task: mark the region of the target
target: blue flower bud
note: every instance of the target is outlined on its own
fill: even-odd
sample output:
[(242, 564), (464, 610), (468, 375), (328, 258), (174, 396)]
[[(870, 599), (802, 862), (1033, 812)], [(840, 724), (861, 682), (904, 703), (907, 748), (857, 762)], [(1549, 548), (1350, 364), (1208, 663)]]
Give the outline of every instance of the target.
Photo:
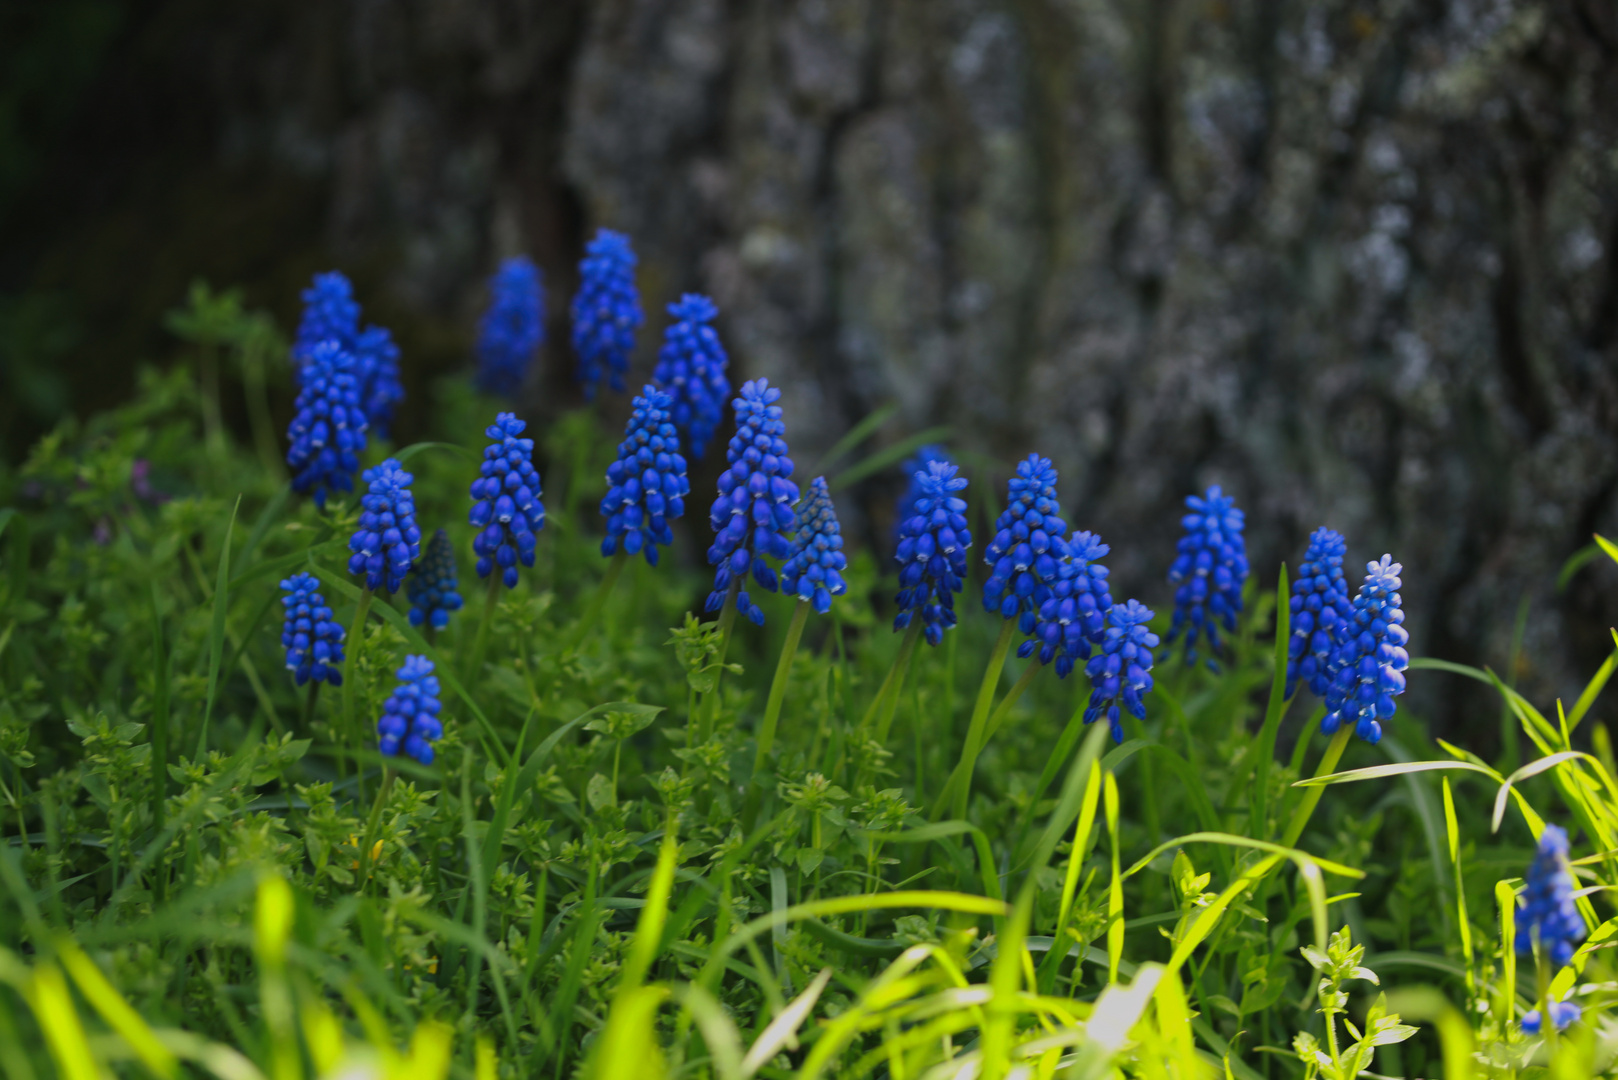
[(797, 595), (801, 600), (812, 601), (817, 612), (824, 614), (829, 611), (832, 596), (842, 595), (847, 589), (840, 573), (847, 565), (840, 528), (824, 477), (818, 477), (811, 482), (809, 493), (797, 509), (798, 529), (793, 541), (791, 554), (781, 568), (781, 587), (784, 592)]
[(380, 752), (388, 756), (396, 756), (402, 751), (424, 765), (430, 765), (434, 758), (433, 743), (442, 736), (440, 689), (438, 678), (432, 674), (435, 665), (423, 656), (411, 654), (397, 671), (398, 685), (385, 702), (377, 726)]
[(943, 631), (957, 624), (953, 598), (963, 587), (966, 570), (965, 552), (973, 543), (965, 515), (967, 502), (956, 493), (968, 487), (966, 478), (958, 476), (958, 466), (935, 460), (914, 475), (920, 493), (914, 503), (911, 517), (900, 523), (896, 559), (899, 563), (901, 589), (896, 598), (900, 610), (894, 621), (895, 631), (909, 627), (912, 618), (920, 617), (926, 642), (935, 646), (942, 641)]
[(1178, 586), (1175, 598), (1176, 607), (1166, 643), (1171, 646), (1184, 631), (1186, 661), (1193, 664), (1198, 660), (1197, 641), (1205, 633), (1209, 650), (1216, 655), (1221, 649), (1219, 627), (1234, 633), (1237, 615), (1242, 609), (1241, 592), (1249, 571), (1243, 534), (1244, 514), (1215, 484), (1204, 497), (1188, 496), (1185, 503), (1193, 512), (1181, 518), (1186, 534), (1179, 542), (1177, 555), (1167, 579)]
[(491, 303), (480, 321), (476, 352), (478, 363), (477, 385), (486, 392), (511, 398), (520, 391), (529, 369), (544, 339), (542, 274), (529, 258), (519, 255), (505, 260), (490, 280)]
[(286, 666), (293, 674), (299, 686), (310, 680), (340, 686), (342, 682), (340, 670), (344, 657), (343, 643), (344, 629), (335, 622), (332, 611), (318, 591), (318, 580), (309, 572), (301, 572), (281, 582), (279, 587), (288, 594), (282, 600), (285, 611), (282, 636)]
[(607, 469), (608, 490), (599, 507), (607, 522), (607, 535), (600, 548), (605, 556), (616, 552), (620, 543), (630, 555), (642, 553), (650, 565), (658, 564), (658, 545), (672, 545), (673, 537), (669, 522), (682, 516), (689, 483), (676, 429), (671, 419), (672, 397), (666, 392), (648, 384), (633, 402), (633, 409), (617, 459)]
[(1320, 730), (1331, 735), (1345, 722), (1353, 723), (1356, 736), (1374, 744), (1382, 737), (1382, 722), (1392, 718), (1396, 708), (1392, 698), (1404, 691), (1408, 635), (1401, 625), (1404, 619), (1399, 591), (1402, 566), (1385, 554), (1379, 562), (1368, 563), (1365, 581), (1335, 635), (1335, 644), (1327, 666), (1326, 711)]
[(637, 260), (626, 235), (602, 228), (587, 247), (587, 254), (580, 264), (580, 286), (571, 303), (573, 347), (578, 360), (577, 374), (587, 397), (593, 399), (600, 381), (605, 377), (614, 391), (623, 392), (635, 335), (644, 320), (633, 275)]
[(710, 324), (717, 314), (717, 308), (710, 299), (699, 294), (686, 294), (676, 303), (669, 305), (668, 311), (675, 321), (667, 328), (654, 373), (654, 382), (671, 393), (674, 403), (674, 421), (691, 455), (699, 461), (704, 458), (707, 446), (722, 418), (723, 404), (732, 391), (726, 373), (728, 358), (716, 332)]
[(360, 402), (356, 360), (353, 354), (329, 339), (316, 345), (307, 357), (289, 431), (288, 467), (293, 473), (292, 489), (300, 493), (312, 493), (317, 505), (323, 508), (328, 490), (353, 491), (353, 475), (359, 468), (359, 454), (366, 446), (367, 421)]
[(491, 443), (485, 450), (478, 477), (469, 488), (475, 503), (468, 515), (470, 523), (481, 528), (473, 543), (478, 577), (487, 578), (498, 565), (506, 589), (515, 588), (518, 580), (517, 564), (533, 567), (536, 536), (546, 521), (539, 474), (532, 464), (533, 439), (520, 437), (527, 424), (510, 412), (498, 414), (495, 424), (485, 430)]
[[(797, 485), (789, 479), (794, 468), (784, 436), (783, 410), (776, 403), (782, 391), (769, 385), (767, 378), (746, 382), (734, 404), (737, 428), (727, 447), (728, 468), (718, 477), (718, 495), (710, 509), (710, 523), (717, 536), (708, 553), (709, 564), (716, 567), (714, 586), (706, 605), (708, 612), (721, 610), (732, 581), (751, 570), (758, 585), (772, 592), (778, 588), (774, 571), (764, 562), (764, 555), (783, 560), (792, 554), (787, 538), (797, 522), (792, 507), (799, 495)], [(756, 624), (764, 624), (764, 614), (741, 588), (736, 595), (736, 609)]]
[(1123, 742), (1120, 705), (1138, 719), (1145, 719), (1146, 713), (1143, 697), (1154, 686), (1152, 677), (1153, 651), (1159, 644), (1158, 636), (1147, 627), (1155, 613), (1132, 598), (1125, 603), (1113, 605), (1107, 613), (1105, 630), (1097, 653), (1089, 659), (1085, 669), (1093, 688), (1083, 721), (1089, 724), (1106, 715), (1115, 743)]

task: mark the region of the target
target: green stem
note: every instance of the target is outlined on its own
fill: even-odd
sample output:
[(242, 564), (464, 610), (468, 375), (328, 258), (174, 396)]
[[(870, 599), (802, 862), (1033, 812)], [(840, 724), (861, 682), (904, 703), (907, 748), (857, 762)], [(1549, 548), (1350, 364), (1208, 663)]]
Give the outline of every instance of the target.
[(498, 603), (498, 593), (501, 583), (501, 576), (498, 566), (489, 575), (485, 603), (469, 662), (463, 673), (463, 677), (469, 681), (474, 681), (481, 670), (493, 613)]
[(394, 779), (394, 773), (390, 766), (384, 765), (382, 779), (379, 789), (368, 819), (366, 831), (360, 853), (360, 870), (359, 889), (362, 894), (367, 890), (372, 860), (372, 848), (375, 843), (381, 815)]
[(627, 562), (628, 553), (621, 546), (611, 559), (606, 573), (578, 623), (566, 649), (570, 652), (576, 651), (598, 621), (607, 601)]
[(981, 747), (993, 700), (1016, 629), (1016, 621), (1009, 619), (1002, 621), (1002, 628), (981, 681), (960, 759), (934, 805), (931, 816), (934, 821), (941, 817), (945, 809), (956, 802), (955, 793), (965, 776), (969, 776)]
[[(365, 625), (373, 595), (370, 587), (366, 586), (362, 589), (346, 644), (343, 672), (342, 696), (343, 730), (345, 735), (356, 732), (354, 714), (354, 672), (357, 655), (361, 647)], [(363, 778), (363, 766), (358, 775)]]
[(212, 460), (218, 463), (225, 447), (220, 405), (218, 356), (216, 346), (205, 345), (200, 349), (199, 366), (199, 386), (206, 443)]
[[(1306, 789), (1301, 802), (1294, 812), (1281, 842), (1284, 847), (1292, 848), (1301, 836), (1324, 792), (1324, 786), (1314, 786)], [(1354, 731), (1346, 722), (1333, 737), (1315, 772), (1317, 778), (1334, 772)]]
[(319, 691), (322, 684), (320, 680), (311, 679), (305, 699), (299, 735), (310, 735), (312, 722)]
[(284, 484), (286, 477), (285, 463), (277, 451), (277, 442), (270, 410), (264, 372), (264, 350), (261, 345), (250, 343), (243, 352), (244, 389), (248, 404), (249, 419), (256, 448), (266, 472)]
[(958, 775), (953, 775), (945, 790), (953, 792), (953, 813), (956, 820), (964, 820), (969, 799), (971, 784), (977, 757), (1004, 725), (1012, 710), (1045, 665), (1034, 661), (1027, 668), (990, 717), (985, 727), (981, 741), (968, 759), (965, 755), (957, 767)]
[(1537, 1002), (1540, 1015), (1540, 1027), (1546, 1050), (1546, 1064), (1554, 1067), (1558, 1046), (1558, 1035), (1550, 1006), (1550, 998), (1551, 970), (1536, 941)]
[(758, 735), (753, 775), (743, 815), (743, 833), (751, 832), (763, 793), (759, 779), (764, 773), (771, 752), (793, 660), (798, 649), (811, 607), (810, 601), (800, 599), (796, 606), (783, 644)]
[(736, 600), (740, 590), (741, 578), (733, 575), (717, 621), (720, 632), (720, 645), (715, 664), (716, 669), (714, 685), (705, 702), (701, 743), (706, 743), (712, 736), (716, 724), (720, 703), (720, 685), (724, 671), (724, 666), (733, 632), (737, 611)]
[[(158, 589), (154, 580), (151, 591), (151, 601), (154, 630), (153, 642), (155, 667), (151, 733), (152, 780), (151, 807), (155, 832), (162, 833), (164, 823), (168, 777), (169, 674)], [(157, 892), (161, 900), (163, 874), (160, 868), (156, 876), (158, 884)]]
[(918, 642), (922, 634), (922, 620), (916, 616), (908, 627), (895, 662), (894, 677), (877, 719), (876, 730), (876, 741), (881, 745), (886, 746), (898, 703), (902, 696), (906, 678)]

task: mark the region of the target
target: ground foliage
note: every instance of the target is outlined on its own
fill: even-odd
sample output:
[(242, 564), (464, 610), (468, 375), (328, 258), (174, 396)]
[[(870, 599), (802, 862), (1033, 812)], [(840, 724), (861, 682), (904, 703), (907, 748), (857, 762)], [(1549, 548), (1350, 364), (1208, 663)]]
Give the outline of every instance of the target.
[[(1584, 1015), (1556, 1041), (1556, 1076), (1607, 1070), (1618, 1052), (1607, 892), (1618, 880), (1618, 774), (1596, 705), (1611, 659), (1575, 704), (1529, 703), (1490, 673), (1417, 657), (1411, 677), (1491, 683), (1530, 763), (1479, 760), (1463, 745), (1433, 744), (1403, 710), (1376, 747), (1316, 735), (1321, 710), (1306, 690), (1283, 702), (1285, 614), (1253, 580), (1221, 670), (1161, 662), (1145, 723), (1127, 717), (1121, 746), (1082, 722), (1088, 684), (1008, 663), (999, 691), (1026, 684), (978, 752), (964, 814), (929, 814), (958, 762), (996, 625), (973, 598), (985, 572), (975, 551), (960, 626), (918, 654), (883, 742), (870, 715), (897, 654), (888, 552), (851, 551), (846, 594), (810, 620), (786, 680), (773, 748), (758, 756), (755, 738), (794, 601), (758, 591), (766, 627), (740, 622), (729, 642), (697, 612), (710, 579), (691, 556), (630, 565), (609, 595), (597, 507), (616, 434), (592, 411), (542, 431), (548, 521), (518, 589), (486, 591), (471, 572), (467, 489), (495, 403), (458, 380), (437, 386), (434, 442), (368, 449), (367, 466), (391, 452), (412, 472), (422, 531), (450, 530), (467, 605), (429, 640), (408, 623), (405, 597), (376, 598), (363, 629), (351, 625), (361, 592), (345, 570), (358, 499), (333, 497), (323, 511), (296, 495), (261, 430), (240, 443), (218, 425), (211, 364), (263, 361), (263, 323), (175, 319), (195, 347), (116, 411), (58, 427), (0, 485), (0, 1068), (10, 1078), (123, 1074), (488, 1076), (1283, 1077), (1538, 1075), (1551, 1049), (1515, 1022), (1543, 996), (1533, 957), (1515, 953), (1511, 912), (1544, 817), (1568, 825), (1590, 937), (1550, 991), (1576, 994)], [(348, 630), (345, 685), (310, 693), (283, 671), (278, 580), (308, 569)], [(378, 755), (374, 722), (406, 654), (432, 657), (444, 682), (445, 730), (431, 767)], [(824, 467), (833, 489), (873, 471), (858, 439)], [(973, 484), (973, 521), (992, 513), (993, 492)], [(1300, 785), (1325, 757), (1332, 783)]]

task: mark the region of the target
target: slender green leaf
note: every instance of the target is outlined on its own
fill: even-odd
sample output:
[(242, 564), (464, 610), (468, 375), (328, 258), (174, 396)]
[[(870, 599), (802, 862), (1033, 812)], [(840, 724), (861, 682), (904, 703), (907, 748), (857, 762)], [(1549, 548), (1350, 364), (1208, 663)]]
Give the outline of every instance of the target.
[(241, 499), (237, 496), (222, 543), (213, 602), (212, 620), (208, 641), (208, 666), (205, 705), (194, 758), (199, 760), (205, 755), (212, 710), (217, 694), (219, 672), (225, 633), (230, 591), (229, 586), (230, 551), (234, 526)]
[(947, 440), (954, 430), (946, 425), (925, 430), (872, 455), (853, 465), (841, 470), (829, 479), (829, 489), (835, 493), (902, 461), (924, 445)]

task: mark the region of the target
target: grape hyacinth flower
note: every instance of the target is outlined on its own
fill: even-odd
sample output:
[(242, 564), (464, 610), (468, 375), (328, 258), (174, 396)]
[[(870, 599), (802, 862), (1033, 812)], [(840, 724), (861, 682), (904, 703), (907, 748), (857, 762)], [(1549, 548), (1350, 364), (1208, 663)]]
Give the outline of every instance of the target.
[(490, 280), (491, 303), (480, 321), (476, 353), (479, 364), (477, 380), (479, 387), (489, 393), (510, 397), (520, 390), (532, 361), (544, 340), (542, 278), (540, 270), (525, 256), (520, 255), (505, 260)]
[(487, 578), (498, 565), (506, 589), (515, 588), (518, 578), (517, 564), (533, 567), (537, 533), (543, 528), (545, 517), (540, 478), (531, 461), (534, 440), (520, 437), (527, 424), (508, 412), (498, 414), (495, 424), (485, 430), (491, 444), (485, 450), (479, 478), (472, 483), (470, 493), (475, 502), (469, 514), (469, 522), (481, 530), (474, 540), (478, 577)]
[[(1550, 1009), (1555, 1029), (1559, 1032), (1565, 1030), (1582, 1016), (1582, 1008), (1572, 1000), (1550, 1003)], [(1534, 1009), (1524, 1014), (1520, 1021), (1521, 1030), (1528, 1035), (1540, 1035), (1542, 1028), (1542, 1018), (1539, 1009)]]
[[(797, 524), (793, 506), (800, 494), (797, 485), (789, 479), (794, 468), (784, 436), (783, 410), (777, 404), (782, 392), (763, 379), (746, 382), (734, 404), (737, 428), (727, 447), (728, 468), (718, 478), (719, 493), (710, 510), (710, 522), (717, 536), (708, 553), (708, 562), (716, 568), (714, 587), (705, 607), (710, 613), (722, 609), (732, 581), (741, 582), (750, 569), (757, 584), (771, 592), (777, 589), (776, 573), (764, 562), (764, 555), (784, 560), (792, 553), (787, 537)], [(744, 588), (736, 592), (735, 609), (759, 626), (764, 624), (764, 612), (752, 603)]]
[(1535, 856), (1526, 875), (1522, 903), (1516, 910), (1516, 950), (1521, 955), (1533, 955), (1537, 943), (1540, 957), (1554, 969), (1570, 964), (1577, 943), (1586, 936), (1586, 927), (1573, 899), (1574, 885), (1569, 859), (1569, 843), (1566, 831), (1554, 824), (1546, 824), (1541, 832)]
[(812, 602), (817, 613), (826, 614), (829, 610), (832, 597), (844, 594), (847, 586), (839, 573), (847, 567), (839, 524), (825, 478), (817, 477), (812, 481), (807, 495), (797, 511), (798, 528), (793, 540), (791, 553), (781, 570), (781, 591)]
[(928, 463), (937, 461), (949, 464), (952, 460), (944, 446), (937, 444), (927, 444), (918, 449), (914, 456), (905, 460), (900, 468), (907, 479), (907, 487), (897, 503), (894, 527), (895, 537), (903, 522), (914, 516), (916, 502), (921, 496), (921, 486), (918, 474), (926, 475)]
[(450, 613), (461, 609), (463, 601), (458, 591), (458, 577), (453, 547), (446, 531), (440, 527), (434, 534), (428, 544), (423, 557), (415, 566), (408, 583), (408, 595), (412, 606), (409, 615), (411, 625), (443, 629), (447, 624)]
[(314, 346), (303, 369), (302, 386), (295, 402), (295, 414), (288, 429), (289, 447), (286, 463), (293, 474), (292, 488), (299, 493), (312, 493), (317, 506), (323, 508), (328, 490), (353, 491), (353, 475), (359, 468), (358, 454), (366, 445), (367, 422), (360, 402), (355, 356), (330, 339)]
[[(1062, 520), (1056, 494), (1057, 472), (1049, 459), (1033, 454), (1017, 464), (1016, 473), (1008, 482), (1008, 504), (995, 523), (995, 535), (985, 549), (985, 563), (993, 569), (983, 588), (983, 609), (1006, 619), (1017, 617), (1021, 633), (1033, 634), (1039, 609), (1051, 595), (1051, 587), (1057, 576), (1059, 560), (1064, 556), (1066, 525)], [(1031, 646), (1018, 652), (1025, 657), (1033, 651)]]
[(614, 391), (623, 392), (636, 332), (644, 320), (633, 275), (637, 260), (626, 235), (602, 227), (588, 245), (586, 257), (580, 263), (581, 284), (571, 304), (573, 347), (578, 359), (578, 378), (583, 384), (586, 397), (593, 400), (598, 385), (605, 376)]
[(433, 674), (434, 664), (423, 656), (411, 654), (397, 671), (398, 685), (384, 703), (381, 716), (377, 723), (380, 751), (386, 756), (396, 756), (402, 751), (424, 765), (430, 765), (435, 757), (432, 744), (442, 736), (442, 725), (438, 717), (441, 710), (439, 679)]
[(1082, 530), (1068, 537), (1065, 543), (1066, 555), (1058, 562), (1055, 582), (1050, 587), (1050, 594), (1040, 605), (1033, 637), (1019, 648), (1019, 656), (1029, 656), (1037, 647), (1041, 663), (1050, 664), (1054, 658), (1058, 677), (1066, 678), (1078, 661), (1090, 658), (1093, 648), (1102, 645), (1106, 627), (1106, 614), (1113, 604), (1107, 580), (1109, 571), (1097, 561), (1109, 553), (1110, 548), (1095, 534)]
[(708, 297), (698, 294), (684, 294), (678, 302), (669, 305), (668, 312), (676, 320), (667, 328), (654, 373), (654, 382), (669, 390), (674, 400), (674, 420), (689, 452), (698, 462), (704, 458), (707, 446), (722, 418), (723, 403), (732, 391), (726, 372), (728, 358), (716, 332), (710, 324), (719, 311)]
[(1214, 484), (1204, 497), (1188, 496), (1185, 503), (1193, 512), (1181, 518), (1186, 534), (1178, 543), (1178, 552), (1167, 579), (1178, 586), (1175, 598), (1176, 607), (1167, 641), (1171, 646), (1185, 630), (1185, 654), (1188, 664), (1198, 661), (1197, 640), (1205, 632), (1210, 652), (1218, 653), (1221, 647), (1218, 625), (1233, 633), (1237, 615), (1242, 609), (1241, 590), (1249, 572), (1243, 535), (1244, 513)]
[(301, 572), (280, 582), (280, 588), (288, 594), (282, 600), (285, 611), (282, 638), (287, 669), (294, 672), (296, 684), (300, 686), (309, 681), (326, 682), (335, 687), (342, 684), (340, 667), (344, 659), (344, 630), (334, 619), (332, 611), (318, 591), (318, 579), (308, 572)]
[(678, 434), (671, 418), (672, 396), (650, 384), (633, 401), (633, 410), (615, 461), (607, 468), (608, 491), (599, 508), (607, 520), (607, 535), (601, 544), (602, 555), (614, 555), (620, 544), (628, 555), (643, 553), (648, 565), (657, 566), (659, 545), (672, 545), (673, 537), (669, 522), (684, 515), (684, 497), (690, 492), (685, 459), (681, 454)]
[(1285, 696), (1291, 698), (1299, 681), (1305, 681), (1317, 696), (1325, 697), (1330, 682), (1328, 667), (1339, 633), (1353, 617), (1353, 610), (1341, 566), (1347, 546), (1342, 535), (1322, 526), (1312, 534), (1296, 580), (1292, 585), (1289, 654)]
[(1088, 661), (1085, 671), (1094, 688), (1083, 721), (1088, 725), (1106, 714), (1115, 743), (1123, 743), (1123, 734), (1120, 715), (1120, 704), (1138, 719), (1145, 719), (1146, 712), (1142, 696), (1154, 687), (1150, 671), (1153, 661), (1153, 650), (1159, 643), (1158, 636), (1150, 631), (1148, 624), (1155, 614), (1133, 598), (1125, 603), (1113, 605), (1107, 614), (1107, 625), (1099, 652)]
[(1353, 723), (1355, 734), (1374, 745), (1382, 736), (1381, 722), (1393, 717), (1396, 708), (1393, 698), (1404, 692), (1408, 634), (1401, 625), (1404, 620), (1399, 592), (1402, 567), (1385, 554), (1379, 562), (1368, 563), (1366, 579), (1352, 604), (1352, 615), (1341, 631), (1329, 665), (1330, 682), (1326, 696), (1327, 711), (1320, 728), (1326, 734), (1334, 734), (1343, 723)]
[(921, 492), (911, 517), (901, 523), (895, 559), (900, 565), (900, 590), (896, 598), (900, 611), (894, 622), (895, 631), (909, 627), (913, 617), (919, 617), (927, 643), (936, 646), (942, 641), (943, 631), (955, 625), (954, 595), (962, 589), (966, 570), (966, 551), (973, 543), (965, 516), (966, 501), (956, 493), (965, 489), (968, 483), (954, 464), (934, 461), (915, 476)]
[(420, 553), (420, 530), (416, 523), (410, 474), (402, 470), (397, 460), (390, 458), (362, 474), (370, 489), (361, 499), (362, 510), (357, 528), (350, 541), (351, 556), (348, 567), (350, 574), (365, 574), (366, 588), (373, 590), (385, 587), (388, 593), (397, 591)]
[(338, 271), (315, 274), (312, 285), (301, 294), (304, 306), (292, 348), (293, 365), (299, 374), (316, 346), (326, 341), (334, 341), (345, 347), (351, 346), (358, 333), (361, 308), (354, 298), (351, 284), (345, 275)]
[(379, 326), (368, 326), (354, 338), (352, 347), (359, 362), (361, 381), (360, 398), (370, 427), (381, 438), (388, 438), (396, 405), (405, 398), (399, 367), (400, 350), (387, 329)]

